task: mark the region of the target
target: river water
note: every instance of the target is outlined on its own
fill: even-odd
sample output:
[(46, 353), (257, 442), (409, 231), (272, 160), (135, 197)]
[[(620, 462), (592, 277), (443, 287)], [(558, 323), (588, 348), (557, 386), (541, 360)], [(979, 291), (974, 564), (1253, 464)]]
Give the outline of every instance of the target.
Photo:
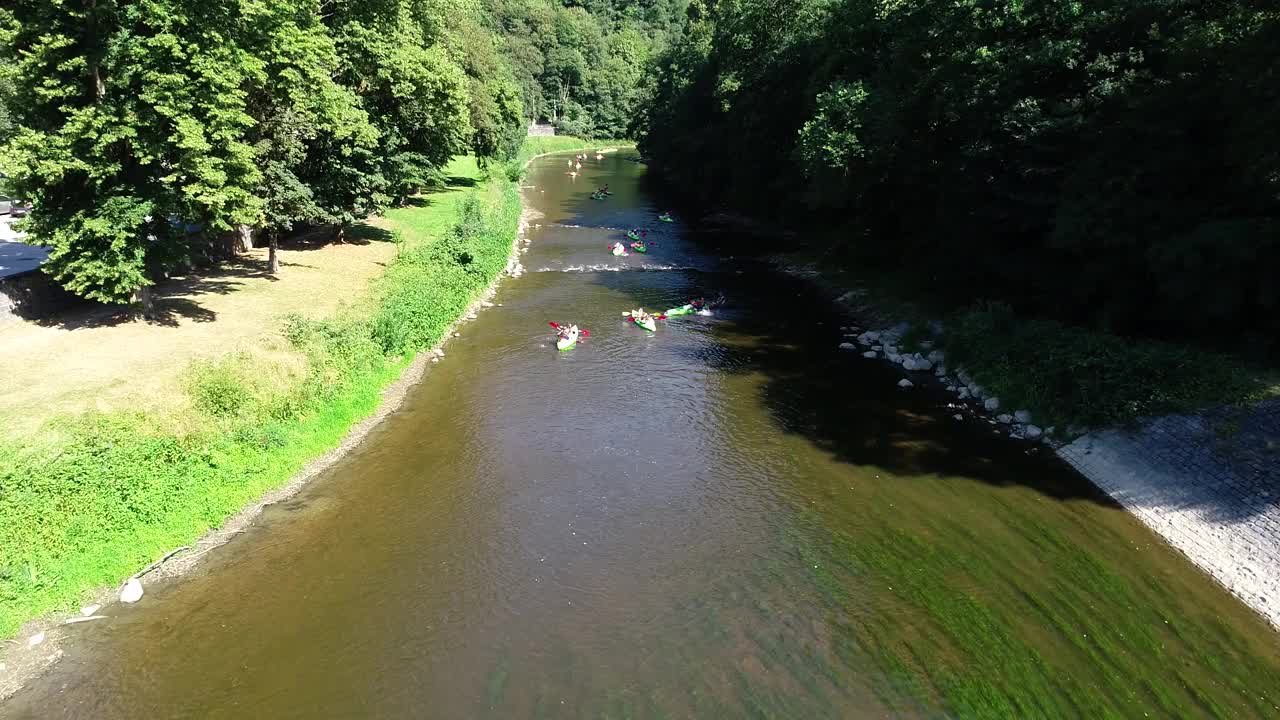
[[(466, 326), (408, 399), (365, 443), (291, 501), (267, 509), (260, 521), (183, 580), (151, 589), (139, 606), (108, 608), (112, 620), (80, 625), (63, 661), (0, 709), (0, 716), (25, 718), (668, 717), (1275, 717), (1280, 663), (1277, 636), (1251, 613), (1045, 451), (995, 435), (982, 419), (954, 420), (946, 397), (923, 382), (903, 391), (893, 369), (837, 350), (843, 319), (802, 283), (733, 257), (713, 257), (681, 224), (663, 225), (641, 182), (645, 168), (620, 154), (589, 162), (582, 177), (567, 176), (564, 156), (543, 157), (531, 166), (525, 200), (544, 215), (530, 231), (525, 276), (504, 281), (494, 307)], [(725, 297), (713, 316), (669, 319), (652, 335), (622, 322), (621, 310), (672, 307), (693, 296)], [(636, 225), (649, 229), (650, 254), (613, 259), (605, 247)], [(580, 323), (592, 336), (568, 353), (555, 352), (547, 322)], [(590, 189), (607, 181), (615, 194), (603, 203), (589, 200)]]

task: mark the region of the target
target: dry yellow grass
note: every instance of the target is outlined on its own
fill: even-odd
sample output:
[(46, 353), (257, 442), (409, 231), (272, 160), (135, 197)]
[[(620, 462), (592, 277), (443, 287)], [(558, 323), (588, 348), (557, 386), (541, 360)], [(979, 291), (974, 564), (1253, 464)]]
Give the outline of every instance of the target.
[(289, 363), (276, 339), (282, 315), (296, 313), (310, 317), (327, 317), (368, 297), (370, 279), (378, 277), (396, 252), (395, 244), (387, 241), (362, 241), (350, 244), (299, 245), (296, 249), (282, 248), (280, 273), (274, 278), (266, 274), (266, 249), (256, 249), (220, 269), (160, 283), (155, 290), (160, 320), (148, 322), (105, 308), (69, 313), (47, 323), (23, 322), (0, 327), (0, 365), (3, 369), (5, 390), (0, 396), (0, 435), (12, 437), (29, 434), (54, 415), (101, 411), (157, 411), (160, 416), (171, 416), (188, 401), (182, 390), (183, 374), (193, 360), (219, 357), (236, 351), (272, 357), (275, 362)]

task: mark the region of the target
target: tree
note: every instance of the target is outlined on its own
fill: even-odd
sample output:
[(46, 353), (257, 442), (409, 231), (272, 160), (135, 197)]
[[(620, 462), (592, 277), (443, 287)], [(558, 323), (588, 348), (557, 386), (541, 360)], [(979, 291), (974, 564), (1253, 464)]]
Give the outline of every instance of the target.
[(148, 0), (130, 3), (96, 0), (78, 3), (19, 0), (14, 9), (21, 23), (11, 42), (19, 57), (14, 78), (18, 130), (2, 161), (17, 194), (35, 201), (27, 229), (33, 239), (52, 248), (43, 269), (73, 293), (104, 302), (125, 303), (137, 296), (148, 305), (148, 289), (157, 273), (185, 254), (185, 223), (195, 223), (215, 232), (258, 216), (261, 204), (252, 191), (259, 178), (252, 148), (243, 137), (253, 119), (245, 112), (243, 87), (252, 62), (237, 49), (226, 29), (235, 27), (238, 4), (224, 0)]

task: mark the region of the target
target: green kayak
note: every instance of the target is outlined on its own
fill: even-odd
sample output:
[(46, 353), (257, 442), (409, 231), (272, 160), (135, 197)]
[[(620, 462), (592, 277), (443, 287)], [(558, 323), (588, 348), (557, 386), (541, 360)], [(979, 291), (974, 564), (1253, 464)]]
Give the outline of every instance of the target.
[(635, 252), (642, 254), (647, 253), (647, 247), (642, 241), (638, 241), (631, 244), (631, 249)]
[(641, 240), (641, 236), (634, 231), (627, 231), (626, 235), (630, 240), (637, 241)]
[(687, 304), (676, 308), (669, 309), (664, 313), (669, 317), (681, 316), (696, 313), (696, 310), (692, 304)]
[(659, 221), (669, 223), (674, 223), (674, 218), (670, 215), (665, 213), (657, 217)]
[(656, 323), (651, 316), (642, 321), (632, 317), (627, 318), (637, 326), (650, 332), (656, 332)]

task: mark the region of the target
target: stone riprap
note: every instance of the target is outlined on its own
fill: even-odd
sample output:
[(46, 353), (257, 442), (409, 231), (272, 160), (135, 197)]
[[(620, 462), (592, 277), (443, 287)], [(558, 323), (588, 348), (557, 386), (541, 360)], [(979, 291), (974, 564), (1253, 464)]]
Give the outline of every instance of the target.
[(1193, 415), (1176, 415), (1142, 422), (1137, 429), (1114, 429), (1089, 433), (1058, 449), (1060, 456), (1280, 630), (1280, 401), (1271, 401), (1246, 411), (1235, 408), (1213, 410)]

